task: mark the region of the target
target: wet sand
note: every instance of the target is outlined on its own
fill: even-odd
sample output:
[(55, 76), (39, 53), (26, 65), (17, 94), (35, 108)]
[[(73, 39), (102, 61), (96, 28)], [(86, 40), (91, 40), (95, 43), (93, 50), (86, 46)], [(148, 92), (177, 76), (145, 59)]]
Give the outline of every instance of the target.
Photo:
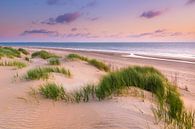
[[(45, 99), (39, 95), (38, 98), (29, 95), (30, 87), (39, 88), (40, 84), (46, 83), (43, 81), (27, 81), (18, 79), (14, 80), (14, 76), (17, 72), (19, 76), (23, 76), (26, 72), (29, 69), (40, 66), (46, 66), (47, 62), (38, 58), (32, 60), (28, 67), (18, 70), (8, 67), (0, 67), (0, 110), (0, 129), (28, 129), (26, 128), (35, 129), (89, 129), (93, 128), (98, 129), (158, 129), (161, 125), (156, 125), (154, 117), (151, 110), (152, 102), (148, 100), (142, 101), (142, 99), (134, 97), (118, 97), (100, 102), (94, 101), (88, 103), (72, 104), (68, 104), (62, 101), (56, 102)], [(195, 109), (195, 66), (195, 64), (181, 63), (170, 61), (164, 61), (131, 57), (123, 57), (124, 53), (114, 53), (92, 52), (69, 50), (55, 50), (47, 49), (50, 51), (64, 56), (70, 53), (78, 53), (87, 57), (99, 59), (110, 65), (112, 69), (116, 69), (129, 66), (130, 65), (146, 65), (153, 66), (161, 71), (172, 81), (178, 84), (180, 91), (186, 107)], [(66, 78), (58, 74), (55, 74), (48, 80), (63, 85), (66, 90), (73, 91), (78, 89), (88, 83), (97, 83), (105, 73), (100, 71), (84, 62), (78, 61), (69, 61), (63, 60), (63, 63), (62, 67), (68, 68), (73, 74), (73, 78)], [(29, 52), (39, 50), (30, 48)], [(187, 87), (189, 91), (184, 91), (185, 87)]]

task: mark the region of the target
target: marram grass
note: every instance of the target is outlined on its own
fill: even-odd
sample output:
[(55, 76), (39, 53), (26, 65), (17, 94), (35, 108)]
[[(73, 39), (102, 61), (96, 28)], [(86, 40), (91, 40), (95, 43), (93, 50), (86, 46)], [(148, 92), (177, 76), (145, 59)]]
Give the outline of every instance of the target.
[(52, 53), (42, 50), (40, 51), (39, 51), (32, 53), (31, 57), (32, 55), (32, 58), (39, 57), (43, 59), (55, 58), (59, 58), (60, 57)]
[(58, 84), (52, 83), (48, 83), (43, 85), (42, 85), (40, 89), (39, 90), (40, 93), (47, 98), (51, 99), (56, 100), (64, 99), (65, 93), (64, 88), (61, 86), (56, 85)]
[(0, 47), (0, 58), (3, 57), (13, 58), (16, 57), (20, 58), (21, 56), (20, 50), (19, 52), (17, 49), (16, 49), (9, 47)]
[(157, 70), (151, 67), (140, 67), (136, 66), (134, 67), (130, 67), (113, 72), (109, 73), (109, 74), (104, 76), (97, 85), (88, 85), (80, 90), (72, 93), (66, 93), (64, 90), (63, 100), (68, 101), (80, 103), (78, 102), (87, 102), (92, 99), (104, 100), (106, 98), (118, 92), (123, 89), (134, 86), (151, 92), (151, 93), (155, 94), (158, 101), (158, 107), (156, 111), (154, 111), (154, 115), (158, 117), (158, 119), (162, 120), (167, 124), (166, 127), (180, 129), (193, 129), (195, 116), (194, 111), (189, 112), (184, 108), (183, 103), (180, 97), (180, 95), (176, 88)]
[(48, 79), (50, 75), (50, 73), (60, 73), (68, 77), (72, 76), (71, 75), (70, 71), (64, 68), (58, 67), (38, 67), (40, 68), (35, 68), (28, 71), (25, 77), (27, 80), (37, 80), (44, 79)]
[(89, 64), (95, 67), (100, 70), (102, 70), (106, 72), (109, 72), (110, 71), (110, 67), (104, 63), (95, 59), (89, 59), (86, 57), (76, 54), (70, 54), (66, 57), (69, 59), (74, 60), (72, 59), (77, 59), (88, 62)]
[(30, 54), (26, 49), (20, 48), (17, 50), (25, 55), (29, 55)]
[(11, 66), (15, 67), (19, 69), (26, 67), (28, 65), (26, 63), (17, 61), (1, 61), (0, 64), (0, 66)]
[(60, 65), (60, 61), (59, 58), (53, 57), (51, 59), (50, 57), (48, 61), (49, 65)]

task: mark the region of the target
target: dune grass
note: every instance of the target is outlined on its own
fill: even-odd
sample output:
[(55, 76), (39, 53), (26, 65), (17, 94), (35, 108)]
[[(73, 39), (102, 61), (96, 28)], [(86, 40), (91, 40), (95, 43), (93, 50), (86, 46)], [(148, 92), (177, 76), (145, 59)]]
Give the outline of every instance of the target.
[(3, 57), (13, 58), (16, 57), (20, 58), (21, 56), (20, 50), (19, 52), (17, 49), (16, 49), (9, 47), (0, 47), (0, 58)]
[(32, 55), (32, 58), (39, 57), (43, 59), (55, 58), (59, 58), (60, 57), (52, 53), (47, 52), (47, 51), (46, 51), (43, 50), (39, 51), (32, 53), (31, 57)]
[(49, 58), (49, 60), (48, 61), (50, 65), (60, 65), (60, 61), (59, 58), (52, 57), (54, 58)]
[(57, 100), (64, 99), (65, 93), (65, 91), (63, 87), (61, 86), (56, 85), (58, 84), (52, 83), (49, 83), (42, 85), (40, 89), (39, 90), (40, 93), (44, 96), (49, 99)]
[(103, 78), (98, 85), (96, 89), (96, 97), (100, 100), (102, 100), (116, 92), (126, 87), (135, 86), (140, 88), (151, 92), (156, 95), (158, 101), (160, 106), (159, 106), (162, 111), (163, 113), (165, 113), (160, 115), (168, 116), (165, 121), (169, 120), (169, 123), (175, 127), (182, 129), (186, 128), (187, 129), (186, 120), (190, 122), (192, 123), (188, 124), (189, 129), (193, 128), (194, 124), (194, 123), (191, 122), (194, 121), (194, 117), (192, 117), (192, 113), (187, 112), (184, 108), (183, 103), (180, 97), (180, 95), (176, 88), (176, 86), (174, 86), (169, 82), (168, 81), (165, 76), (164, 76), (157, 70), (151, 67), (131, 67), (114, 72), (113, 72)]
[(154, 115), (158, 117), (159, 121), (162, 120), (168, 125), (165, 126), (170, 128), (187, 129), (192, 129), (194, 126), (194, 120), (195, 115), (194, 111), (188, 112), (184, 107), (183, 102), (180, 97), (180, 95), (175, 86), (168, 82), (167, 78), (163, 75), (157, 70), (151, 67), (140, 67), (136, 66), (134, 67), (130, 67), (113, 72), (109, 73), (109, 74), (104, 76), (97, 85), (88, 85), (80, 90), (73, 93), (65, 93), (63, 99), (64, 100), (74, 102), (87, 102), (91, 99), (94, 99), (103, 100), (122, 90), (123, 89), (134, 86), (150, 92), (154, 94), (156, 96), (157, 100), (157, 107), (158, 107), (154, 113)]
[(26, 49), (20, 48), (17, 50), (25, 55), (29, 55), (30, 54)]
[(56, 67), (38, 67), (40, 68), (35, 68), (28, 71), (26, 76), (24, 77), (28, 80), (37, 80), (44, 79), (48, 79), (50, 75), (50, 73), (60, 73), (68, 77), (72, 76), (71, 75), (70, 71), (64, 68)]
[(0, 64), (0, 66), (13, 66), (18, 68), (19, 69), (23, 68), (27, 66), (28, 65), (23, 62), (15, 61), (1, 61)]
[(87, 57), (81, 56), (77, 54), (69, 54), (67, 57), (67, 58), (72, 60), (76, 59), (80, 59), (80, 60), (88, 62), (89, 60)]
[(108, 66), (104, 63), (95, 59), (88, 59), (87, 57), (81, 56), (77, 54), (70, 54), (66, 57), (69, 59), (74, 60), (72, 59), (77, 59), (87, 62), (91, 65), (99, 69), (100, 70), (104, 70), (102, 71), (109, 72), (110, 71), (110, 67)]

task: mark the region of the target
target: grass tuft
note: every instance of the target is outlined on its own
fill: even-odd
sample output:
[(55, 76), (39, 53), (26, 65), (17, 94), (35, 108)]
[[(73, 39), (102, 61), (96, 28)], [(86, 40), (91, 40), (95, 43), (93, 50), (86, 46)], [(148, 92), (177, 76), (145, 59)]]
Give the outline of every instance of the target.
[(19, 51), (16, 49), (9, 47), (0, 47), (0, 58), (3, 57), (13, 58), (16, 57), (20, 58), (21, 56), (20, 51)]
[(39, 51), (32, 53), (31, 57), (32, 55), (32, 58), (39, 57), (43, 59), (47, 59), (55, 57), (53, 58), (58, 58), (60, 57), (52, 53), (47, 52), (47, 51), (42, 50), (40, 51)]
[(97, 85), (88, 85), (84, 88), (71, 94), (65, 94), (63, 99), (67, 101), (75, 102), (79, 103), (80, 102), (87, 102), (91, 99), (94, 99), (103, 100), (108, 97), (120, 92), (122, 90), (133, 86), (145, 90), (149, 91), (154, 94), (155, 94), (158, 101), (157, 109), (153, 110), (154, 115), (157, 120), (157, 123), (162, 120), (166, 123), (167, 123), (166, 127), (172, 128), (185, 129), (192, 129), (194, 126), (195, 112), (193, 111), (189, 112), (184, 108), (183, 103), (180, 97), (180, 95), (176, 88), (169, 82), (168, 82), (167, 78), (163, 75), (157, 70), (151, 67), (143, 67), (133, 66), (135, 67), (130, 67), (113, 72), (109, 73), (109, 74), (104, 76)]
[(65, 91), (63, 87), (61, 86), (56, 85), (58, 84), (52, 83), (48, 83), (46, 84), (41, 86), (41, 88), (39, 90), (40, 93), (47, 98), (55, 100), (59, 100), (64, 99), (65, 93)]
[(51, 73), (60, 73), (68, 77), (72, 76), (71, 75), (70, 71), (65, 69), (66, 68), (54, 67), (41, 67), (33, 69), (32, 69), (28, 71), (26, 76), (24, 77), (28, 80), (33, 80), (48, 79), (50, 74)]
[(25, 55), (29, 55), (30, 54), (26, 49), (20, 48), (17, 50)]
[(95, 59), (88, 59), (87, 57), (81, 56), (77, 54), (69, 54), (67, 57), (67, 58), (72, 60), (77, 59), (87, 62), (91, 65), (99, 69), (100, 70), (104, 70), (102, 71), (109, 72), (110, 71), (110, 67), (108, 66), (104, 63)]
[(54, 58), (49, 58), (49, 60), (48, 61), (50, 65), (60, 65), (60, 61), (59, 58), (52, 57)]
[(27, 66), (25, 63), (17, 61), (3, 61), (5, 62), (0, 62), (0, 66), (14, 66), (18, 68), (19, 69), (23, 68)]

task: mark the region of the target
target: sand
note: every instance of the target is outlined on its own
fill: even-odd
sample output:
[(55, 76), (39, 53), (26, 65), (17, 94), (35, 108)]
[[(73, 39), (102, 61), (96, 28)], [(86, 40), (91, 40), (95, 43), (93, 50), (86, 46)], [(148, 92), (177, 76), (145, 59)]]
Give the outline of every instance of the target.
[[(20, 77), (24, 76), (27, 70), (40, 66), (47, 66), (47, 61), (38, 58), (34, 58), (27, 68), (16, 70), (11, 67), (0, 67), (0, 129), (28, 129), (26, 128), (35, 129), (90, 129), (94, 128), (101, 129), (156, 129), (161, 128), (161, 124), (157, 125), (151, 109), (154, 104), (153, 102), (146, 98), (145, 101), (137, 97), (117, 97), (100, 102), (94, 101), (87, 103), (72, 104), (61, 101), (54, 102), (46, 99), (41, 96), (36, 97), (29, 95), (30, 88), (39, 88), (40, 85), (45, 83), (46, 81), (41, 80), (37, 81), (30, 81), (22, 80), (18, 78), (14, 78), (17, 72)], [(129, 66), (130, 65), (153, 66), (158, 69), (169, 78), (170, 81), (177, 83), (186, 107), (195, 109), (195, 87), (193, 86), (195, 83), (195, 64), (186, 63), (162, 60), (148, 59), (132, 57), (123, 57), (124, 53), (87, 52), (85, 51), (65, 50), (47, 49), (50, 51), (64, 56), (70, 53), (78, 53), (88, 57), (99, 59), (110, 65), (112, 69), (116, 69)], [(72, 61), (62, 60), (62, 67), (69, 68), (73, 75), (73, 78), (67, 78), (59, 74), (53, 74), (48, 81), (51, 82), (55, 82), (63, 85), (66, 90), (71, 92), (80, 88), (90, 83), (97, 83), (106, 73), (99, 70), (81, 61)], [(30, 52), (40, 50), (37, 48), (28, 48)], [(188, 91), (185, 90), (187, 86)]]

